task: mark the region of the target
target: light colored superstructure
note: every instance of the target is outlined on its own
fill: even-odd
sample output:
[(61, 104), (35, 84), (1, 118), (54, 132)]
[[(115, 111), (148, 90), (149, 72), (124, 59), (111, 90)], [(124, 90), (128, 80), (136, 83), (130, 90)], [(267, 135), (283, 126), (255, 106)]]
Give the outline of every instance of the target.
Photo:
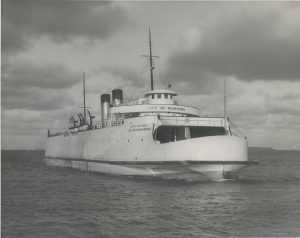
[[(69, 130), (59, 133), (48, 132), (45, 155), (47, 164), (113, 174), (128, 175), (154, 176), (174, 178), (224, 179), (229, 172), (238, 170), (250, 163), (247, 156), (247, 142), (246, 138), (233, 133), (227, 117), (201, 117), (201, 111), (197, 108), (180, 105), (175, 100), (177, 93), (169, 89), (153, 90), (153, 80), (151, 86), (151, 90), (145, 93), (144, 97), (123, 104), (123, 92), (119, 89), (112, 90), (112, 100), (109, 94), (101, 94), (101, 121), (93, 122), (94, 117), (88, 112), (89, 118), (88, 121), (85, 112), (83, 117), (80, 113), (78, 122), (71, 116)], [(153, 59), (150, 50), (150, 64)], [(154, 70), (151, 65), (150, 71)], [(153, 76), (151, 71), (151, 80)]]

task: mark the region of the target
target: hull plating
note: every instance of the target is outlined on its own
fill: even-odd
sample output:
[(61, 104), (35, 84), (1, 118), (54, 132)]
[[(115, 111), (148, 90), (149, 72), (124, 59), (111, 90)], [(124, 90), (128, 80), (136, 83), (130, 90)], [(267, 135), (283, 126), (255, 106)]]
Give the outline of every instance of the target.
[(46, 164), (51, 166), (70, 167), (68, 168), (79, 169), (85, 171), (119, 175), (134, 176), (147, 176), (174, 179), (211, 180), (219, 180), (225, 178), (229, 172), (239, 170), (247, 164), (234, 164), (234, 162), (231, 164), (225, 164), (218, 162), (215, 164), (200, 164), (196, 165), (187, 163), (180, 163), (154, 164), (145, 164), (133, 165), (129, 163), (115, 164), (100, 162), (81, 161), (69, 159), (51, 158), (46, 157), (45, 160)]
[(154, 126), (154, 121), (152, 117), (142, 119), (138, 118), (129, 120), (120, 126), (91, 130), (65, 136), (56, 136), (47, 138), (46, 149), (45, 155), (47, 164), (74, 168), (89, 171), (123, 175), (158, 176), (158, 177), (169, 176), (179, 177), (189, 174), (200, 176), (215, 180), (224, 178), (228, 172), (240, 169), (246, 165), (248, 160), (247, 151), (247, 140), (241, 137), (224, 135), (222, 136), (212, 136), (189, 139), (166, 143), (160, 143), (154, 140), (152, 135)]

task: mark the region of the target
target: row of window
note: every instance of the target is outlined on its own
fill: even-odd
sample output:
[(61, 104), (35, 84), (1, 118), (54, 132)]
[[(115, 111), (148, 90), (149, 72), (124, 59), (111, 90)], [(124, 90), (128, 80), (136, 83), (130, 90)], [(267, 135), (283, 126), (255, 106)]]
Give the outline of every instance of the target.
[(166, 94), (168, 93), (162, 94), (158, 93), (158, 94), (152, 94), (152, 99), (156, 98), (155, 97), (155, 95), (157, 95), (157, 97), (158, 99), (163, 98), (167, 99), (169, 99), (167, 98), (172, 99), (172, 95), (170, 94)]
[(224, 127), (219, 127), (197, 126), (187, 126), (189, 127), (181, 126), (168, 126), (162, 125), (164, 126), (159, 126), (155, 131), (153, 135), (153, 137), (155, 141), (159, 141), (161, 143), (165, 143), (182, 140), (195, 138), (202, 137), (213, 136), (222, 135), (226, 135), (227, 133)]

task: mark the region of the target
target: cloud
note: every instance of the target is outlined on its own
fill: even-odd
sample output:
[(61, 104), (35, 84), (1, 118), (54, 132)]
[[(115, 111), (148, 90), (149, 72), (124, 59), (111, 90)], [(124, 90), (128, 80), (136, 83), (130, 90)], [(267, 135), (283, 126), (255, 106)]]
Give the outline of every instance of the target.
[[(213, 80), (217, 78), (220, 79), (225, 76), (232, 76), (244, 81), (263, 80), (269, 81), (278, 80), (284, 80), (295, 81), (300, 80), (300, 45), (298, 40), (300, 37), (300, 8), (292, 9), (294, 4), (290, 5), (265, 4), (228, 3), (221, 8), (217, 8), (201, 20), (201, 24), (197, 23), (178, 36), (177, 43), (172, 47), (165, 72), (166, 76), (180, 82), (188, 84), (189, 86), (199, 84), (199, 88), (209, 86), (212, 90), (214, 86)], [(209, 75), (215, 76), (210, 81)], [(290, 30), (285, 30), (287, 26)]]
[(26, 49), (30, 44), (33, 38), (38, 37), (46, 36), (57, 42), (70, 41), (77, 37), (93, 39), (104, 39), (115, 32), (116, 30), (121, 29), (129, 23), (129, 18), (121, 7), (116, 4), (111, 2), (71, 1), (19, 1), (14, 0), (10, 1), (7, 0), (2, 2), (2, 50), (10, 52)]
[(77, 83), (81, 80), (80, 75), (69, 71), (64, 67), (57, 65), (40, 65), (32, 63), (20, 61), (14, 63), (3, 69), (2, 76), (2, 102), (3, 108), (8, 109), (24, 108), (38, 110), (51, 110), (61, 108), (74, 102), (64, 91)]
[(131, 86), (140, 87), (144, 86), (145, 82), (142, 80), (141, 79), (141, 75), (139, 75), (139, 72), (138, 72), (133, 69), (126, 67), (118, 66), (120, 67), (109, 67), (107, 66), (102, 68), (103, 71), (108, 73), (114, 76), (115, 77), (122, 79), (122, 84), (118, 86), (122, 88), (130, 85)]
[(14, 87), (31, 87), (51, 89), (58, 89), (67, 88), (79, 82), (81, 80), (80, 75), (70, 71), (61, 65), (52, 64), (50, 65), (39, 65), (38, 63), (34, 63), (21, 61), (16, 61), (10, 64), (3, 68), (2, 76), (3, 86)]
[(144, 63), (142, 69), (136, 69), (135, 58), (148, 52), (147, 29), (151, 25), (153, 42), (153, 52), (161, 57), (155, 65), (155, 88), (164, 87), (171, 83), (174, 90), (185, 95), (178, 97), (180, 104), (199, 107), (203, 115), (216, 116), (223, 116), (223, 79), (228, 78), (228, 115), (249, 139), (249, 145), (268, 146), (291, 148), (292, 142), (299, 144), (299, 85), (299, 69), (300, 3), (268, 2), (264, 3), (232, 2), (136, 2), (50, 1), (11, 1), (3, 0), (2, 7), (2, 56), (2, 124), (3, 142), (6, 148), (43, 148), (45, 135), (48, 128), (54, 130), (59, 127), (67, 128), (69, 114), (77, 115), (82, 99), (81, 71), (86, 71), (87, 98), (86, 102), (93, 114), (99, 115), (100, 93), (110, 93), (113, 88), (123, 88), (125, 98), (141, 96), (144, 89), (149, 90), (149, 68)]
[(40, 110), (42, 111), (47, 110), (51, 110), (63, 108), (66, 106), (74, 104), (73, 99), (69, 96), (62, 90), (44, 90), (32, 88), (9, 89), (5, 88), (2, 93), (2, 103), (3, 109), (21, 109)]
[[(244, 82), (232, 79), (234, 80), (230, 80), (229, 85), (234, 85), (234, 88), (229, 87), (228, 103), (228, 114), (239, 127), (245, 129), (250, 133), (254, 132), (283, 133), (287, 137), (292, 136), (299, 128), (300, 119), (299, 115), (300, 113), (298, 109), (300, 106), (299, 94), (300, 94), (299, 82), (291, 81), (274, 81), (272, 86), (268, 81), (262, 81)], [(291, 97), (285, 97), (288, 93)]]
[[(295, 145), (299, 146), (299, 136), (296, 132), (300, 130), (300, 98), (299, 100), (300, 91), (299, 82), (293, 81), (273, 81), (270, 85), (270, 82), (260, 80), (248, 82), (243, 81), (233, 78), (229, 78), (227, 86), (228, 90), (227, 101), (227, 113), (234, 128), (238, 128), (244, 132), (244, 135), (248, 137), (250, 146), (272, 146), (275, 148), (290, 148)], [(218, 116), (223, 116), (223, 93), (220, 89), (219, 91), (214, 91), (210, 94), (189, 95), (185, 95), (179, 100), (181, 105), (190, 105), (200, 108), (201, 115)], [(294, 143), (288, 143), (294, 139)]]

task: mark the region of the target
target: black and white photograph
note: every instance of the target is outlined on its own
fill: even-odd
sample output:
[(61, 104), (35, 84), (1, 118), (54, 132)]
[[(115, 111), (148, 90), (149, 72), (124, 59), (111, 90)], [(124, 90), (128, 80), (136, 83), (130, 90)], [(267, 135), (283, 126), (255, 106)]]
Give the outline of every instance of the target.
[(132, 1), (40, 0), (1, 0), (1, 238), (37, 238), (94, 237), (107, 238), (258, 237), (300, 237), (300, 1)]

